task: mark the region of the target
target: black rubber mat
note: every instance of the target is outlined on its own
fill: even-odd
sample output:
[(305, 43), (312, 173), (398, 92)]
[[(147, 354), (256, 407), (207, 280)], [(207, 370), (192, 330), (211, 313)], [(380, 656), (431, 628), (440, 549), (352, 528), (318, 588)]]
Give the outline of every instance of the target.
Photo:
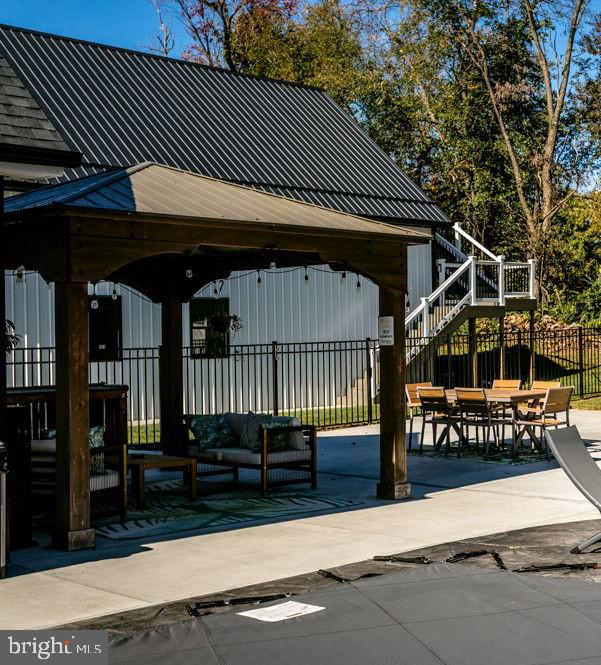
[(430, 564), (388, 575), (348, 583), (332, 590), (295, 597), (291, 600), (325, 607), (323, 611), (274, 623), (268, 623), (240, 615), (238, 610), (196, 618), (113, 641), (110, 652), (111, 662), (179, 665), (184, 663), (232, 665), (474, 665), (579, 665), (601, 665), (601, 584), (466, 567), (459, 564)]

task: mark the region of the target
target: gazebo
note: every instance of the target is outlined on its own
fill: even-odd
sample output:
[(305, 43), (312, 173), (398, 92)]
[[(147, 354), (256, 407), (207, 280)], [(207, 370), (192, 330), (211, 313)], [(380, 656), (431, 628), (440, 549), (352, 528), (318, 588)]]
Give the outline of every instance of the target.
[(429, 242), (428, 232), (358, 217), (169, 167), (148, 162), (15, 196), (6, 201), (5, 228), (6, 252), (9, 269), (19, 266), (38, 271), (46, 280), (55, 282), (56, 334), (57, 476), (57, 517), (54, 544), (71, 550), (94, 545), (94, 531), (90, 525), (88, 418), (88, 283), (107, 279), (133, 287), (162, 306), (162, 340), (160, 370), (161, 398), (161, 440), (164, 452), (181, 455), (184, 442), (181, 435), (183, 400), (182, 352), (182, 307), (204, 284), (227, 277), (232, 271), (265, 268), (276, 259), (278, 266), (330, 265), (333, 269), (355, 271), (379, 285), (379, 314), (388, 329), (380, 350), (381, 473), (377, 496), (386, 500), (409, 497), (405, 444), (404, 389), (404, 328), (407, 245)]

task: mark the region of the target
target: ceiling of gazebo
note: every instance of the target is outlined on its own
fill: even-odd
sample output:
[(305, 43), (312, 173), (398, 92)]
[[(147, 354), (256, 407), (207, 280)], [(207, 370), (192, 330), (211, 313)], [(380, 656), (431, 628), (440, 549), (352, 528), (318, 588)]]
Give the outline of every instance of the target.
[[(323, 263), (347, 267), (393, 288), (404, 274), (405, 267), (401, 265), (406, 245), (427, 242), (431, 236), (420, 229), (401, 227), (346, 214), (153, 163), (144, 163), (131, 168), (93, 176), (9, 198), (5, 203), (8, 242), (13, 244), (9, 255), (16, 261), (54, 280), (91, 281), (108, 278), (130, 284), (155, 299), (164, 299), (166, 290), (184, 300), (203, 284), (226, 276), (233, 270), (266, 268), (276, 256), (279, 265), (309, 265)], [(191, 271), (195, 274), (193, 280), (181, 276)]]

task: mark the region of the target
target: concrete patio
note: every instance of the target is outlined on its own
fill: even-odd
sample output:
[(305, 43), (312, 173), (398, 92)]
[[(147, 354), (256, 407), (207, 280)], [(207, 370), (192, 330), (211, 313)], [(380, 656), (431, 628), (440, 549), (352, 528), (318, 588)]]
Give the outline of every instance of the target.
[[(577, 491), (553, 461), (512, 466), (475, 461), (410, 456), (409, 465), (413, 492), (411, 501), (389, 502), (374, 498), (379, 471), (377, 426), (325, 432), (320, 435), (320, 495), (352, 498), (360, 504), (341, 511), (314, 513), (287, 521), (246, 523), (242, 527), (184, 532), (164, 538), (117, 541), (98, 539), (96, 550), (66, 553), (39, 546), (13, 553), (8, 579), (0, 582), (0, 629), (47, 627), (185, 598), (343, 565), (378, 555), (411, 550), (440, 543), (533, 526), (599, 518), (598, 514)], [(584, 438), (601, 444), (600, 412), (572, 411), (572, 419)], [(311, 492), (303, 486), (298, 486), (298, 492)]]

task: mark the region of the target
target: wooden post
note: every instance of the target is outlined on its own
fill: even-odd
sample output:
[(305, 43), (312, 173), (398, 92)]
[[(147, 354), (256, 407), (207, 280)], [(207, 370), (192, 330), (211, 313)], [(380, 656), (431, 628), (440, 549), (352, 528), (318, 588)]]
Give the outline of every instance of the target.
[(69, 550), (81, 549), (94, 546), (94, 531), (90, 526), (90, 493), (89, 480), (90, 472), (89, 427), (88, 332), (88, 306), (87, 283), (57, 282), (55, 290), (56, 348), (56, 425), (57, 432), (56, 455), (56, 487), (57, 517), (53, 541), (56, 546)]
[(405, 436), (405, 337), (403, 290), (393, 291), (380, 287), (379, 294), (379, 316), (393, 316), (394, 342), (389, 346), (380, 346), (380, 481), (377, 490), (378, 498), (393, 500), (409, 498), (411, 489), (407, 479), (407, 458)]
[[(4, 340), (6, 312), (5, 279), (5, 257), (4, 222), (4, 179), (0, 175), (0, 340)], [(6, 394), (7, 390), (6, 377), (6, 353), (3, 342), (0, 346), (0, 441), (5, 441), (6, 435)]]
[(476, 331), (476, 318), (469, 318), (468, 323), (469, 352), (471, 368), (471, 378), (473, 387), (478, 387), (478, 357)]
[(505, 337), (504, 316), (499, 317), (499, 379), (506, 379), (506, 354)]
[(183, 404), (183, 352), (182, 329), (182, 304), (172, 298), (162, 303), (162, 336), (160, 354), (159, 374), (160, 390), (160, 412), (161, 444), (164, 454), (180, 456), (185, 454), (186, 443), (182, 436)]
[(535, 379), (535, 350), (534, 346), (535, 342), (535, 311), (531, 309), (529, 319), (529, 346), (530, 350), (529, 359), (529, 381), (530, 387)]

